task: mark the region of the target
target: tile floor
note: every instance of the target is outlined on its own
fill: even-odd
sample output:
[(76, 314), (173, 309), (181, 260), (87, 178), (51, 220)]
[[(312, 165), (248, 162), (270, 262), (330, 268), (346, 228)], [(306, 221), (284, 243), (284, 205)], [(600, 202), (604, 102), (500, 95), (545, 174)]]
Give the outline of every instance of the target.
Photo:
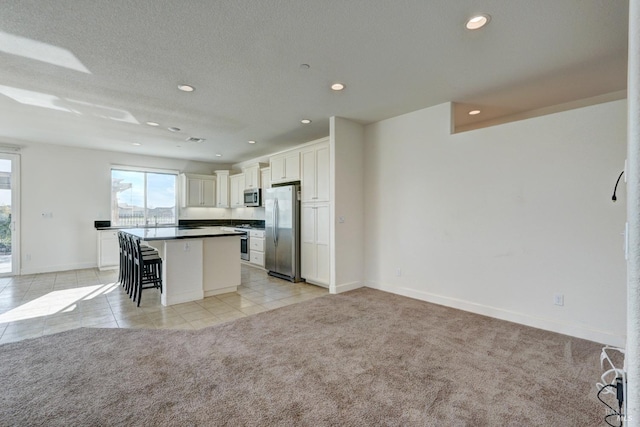
[(328, 294), (328, 289), (304, 283), (292, 283), (268, 276), (265, 271), (242, 265), (242, 280), (237, 292), (218, 295), (199, 301), (165, 307), (160, 304), (159, 290), (151, 289), (143, 291), (141, 306), (137, 307), (117, 282), (117, 271), (99, 271), (95, 268), (62, 272), (0, 278), (0, 344), (46, 335), (80, 327), (171, 329), (198, 329), (253, 314), (281, 307)]

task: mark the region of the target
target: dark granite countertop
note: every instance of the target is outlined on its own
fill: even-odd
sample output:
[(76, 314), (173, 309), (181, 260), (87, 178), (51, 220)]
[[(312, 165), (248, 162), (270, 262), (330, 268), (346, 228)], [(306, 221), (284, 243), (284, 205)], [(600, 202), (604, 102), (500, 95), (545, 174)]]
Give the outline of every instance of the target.
[[(181, 227), (218, 227), (222, 226), (227, 227), (256, 229), (263, 230), (265, 227), (265, 220), (231, 219), (201, 220), (186, 220), (180, 219), (178, 226)], [(171, 228), (175, 228), (175, 226), (159, 225), (156, 227), (152, 225), (144, 227), (103, 226), (99, 226), (99, 224), (95, 224), (95, 228), (98, 230), (119, 230), (136, 228), (134, 229), (140, 229)], [(111, 221), (97, 221), (95, 222), (105, 224)]]
[(231, 236), (239, 236), (245, 234), (241, 232), (229, 231), (222, 231), (220, 227), (199, 227), (195, 228), (173, 227), (158, 227), (156, 228), (137, 228), (119, 229), (122, 231), (146, 241), (163, 240), (188, 239)]

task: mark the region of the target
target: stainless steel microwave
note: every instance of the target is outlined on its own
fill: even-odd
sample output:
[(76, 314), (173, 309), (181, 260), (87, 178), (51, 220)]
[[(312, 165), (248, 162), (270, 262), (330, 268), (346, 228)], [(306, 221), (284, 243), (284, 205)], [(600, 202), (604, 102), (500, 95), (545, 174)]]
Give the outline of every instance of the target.
[(261, 191), (260, 187), (255, 189), (248, 189), (244, 190), (244, 205), (248, 207), (257, 207), (261, 206)]

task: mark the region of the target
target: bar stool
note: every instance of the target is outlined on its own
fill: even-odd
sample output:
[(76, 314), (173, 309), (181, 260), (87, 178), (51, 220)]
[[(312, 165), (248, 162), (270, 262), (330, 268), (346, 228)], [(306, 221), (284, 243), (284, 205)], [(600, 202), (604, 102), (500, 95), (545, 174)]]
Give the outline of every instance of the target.
[[(119, 282), (123, 287), (131, 299), (133, 295), (134, 285), (134, 264), (132, 236), (129, 235), (119, 230), (118, 237), (120, 254), (119, 277)], [(158, 254), (157, 250), (149, 246), (140, 244), (140, 251), (145, 254)]]
[(159, 289), (162, 294), (162, 260), (157, 251), (143, 251), (140, 240), (131, 236), (130, 243), (132, 247), (133, 269), (133, 276), (132, 297), (134, 301), (137, 301), (137, 306), (140, 306), (142, 290), (154, 288)]

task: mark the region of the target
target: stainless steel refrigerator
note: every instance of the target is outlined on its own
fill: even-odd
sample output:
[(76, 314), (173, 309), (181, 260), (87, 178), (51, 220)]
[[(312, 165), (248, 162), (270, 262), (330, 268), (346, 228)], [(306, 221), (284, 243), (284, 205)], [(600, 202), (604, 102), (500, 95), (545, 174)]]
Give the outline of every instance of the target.
[(270, 188), (266, 190), (265, 203), (265, 266), (269, 275), (295, 282), (301, 281), (300, 272), (300, 186), (296, 184)]

